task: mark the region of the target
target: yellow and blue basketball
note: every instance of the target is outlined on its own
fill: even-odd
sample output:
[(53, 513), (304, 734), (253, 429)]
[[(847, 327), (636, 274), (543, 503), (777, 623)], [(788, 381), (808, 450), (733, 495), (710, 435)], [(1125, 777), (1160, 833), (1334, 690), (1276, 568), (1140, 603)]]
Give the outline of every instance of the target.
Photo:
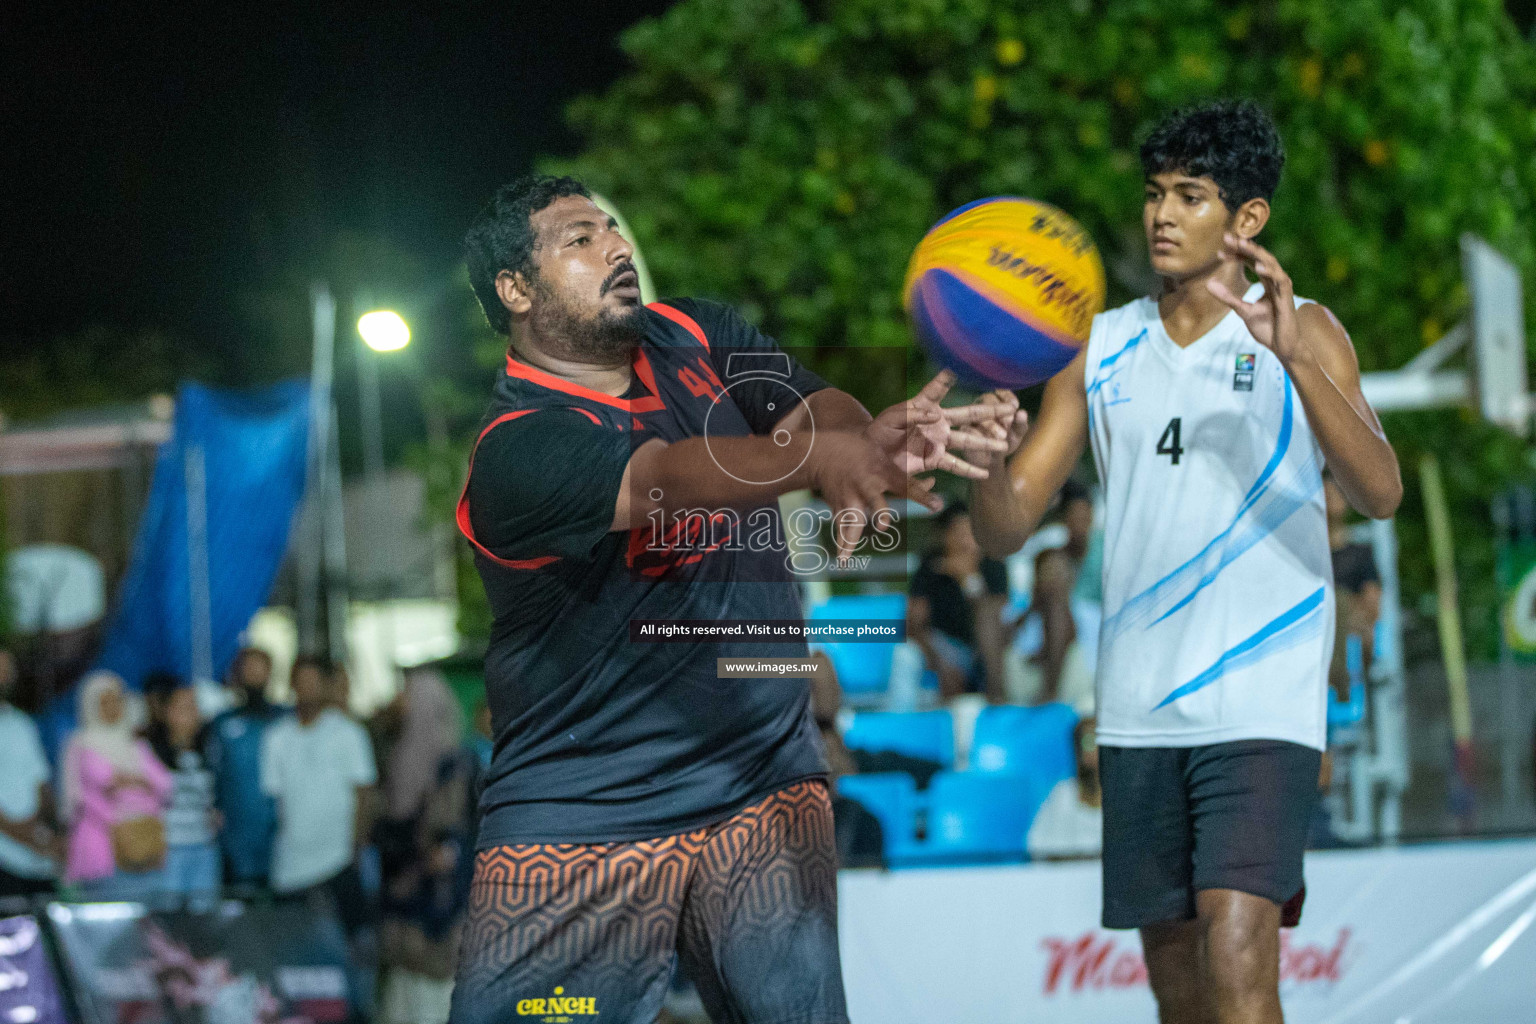
[(997, 388), (1021, 389), (1046, 380), (1066, 366), (1087, 341), (1093, 317), (1103, 309), (1106, 282), (1100, 257), (1091, 237), (1071, 217), (1049, 204), (1025, 198), (995, 197), (976, 201), (952, 211), (929, 231), (913, 254), (904, 285), (904, 302), (921, 341), (937, 363), (954, 371), (962, 383), (979, 391)]

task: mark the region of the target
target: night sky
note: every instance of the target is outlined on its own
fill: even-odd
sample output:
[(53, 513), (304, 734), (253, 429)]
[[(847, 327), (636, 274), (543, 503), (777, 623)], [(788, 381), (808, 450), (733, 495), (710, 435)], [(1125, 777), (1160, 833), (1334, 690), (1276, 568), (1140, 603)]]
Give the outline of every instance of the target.
[[(239, 304), (251, 291), (301, 292), (318, 252), (347, 232), (378, 238), (415, 258), (436, 287), (457, 262), (459, 241), (470, 217), (496, 185), (527, 169), (535, 155), (573, 151), (561, 112), (571, 97), (606, 85), (628, 67), (614, 43), (623, 26), (666, 9), (669, 0), (402, 4), (341, 2), (288, 6), (176, 5), (176, 11), (81, 3), (11, 6), (0, 42), (0, 361), (58, 345), (58, 339), (96, 324), (118, 333), (159, 330), (212, 367), (237, 364), (252, 332)], [(1529, 31), (1536, 0), (1508, 0), (1512, 14)]]
[(466, 224), (496, 185), (529, 168), (535, 155), (573, 151), (561, 112), (571, 97), (604, 86), (628, 67), (615, 42), (621, 28), (668, 6), (663, 0), (623, 4), (528, 2), (469, 4), (452, 1), (429, 5), (329, 3), (282, 7), (178, 5), (175, 12), (86, 4), (17, 5), (9, 10), (0, 51), (0, 308), (0, 359), (39, 350), (63, 335), (102, 323), (124, 332), (156, 329), (213, 358), (241, 342), (235, 296), (298, 269), (340, 231), (383, 237), (440, 276), (455, 264)]

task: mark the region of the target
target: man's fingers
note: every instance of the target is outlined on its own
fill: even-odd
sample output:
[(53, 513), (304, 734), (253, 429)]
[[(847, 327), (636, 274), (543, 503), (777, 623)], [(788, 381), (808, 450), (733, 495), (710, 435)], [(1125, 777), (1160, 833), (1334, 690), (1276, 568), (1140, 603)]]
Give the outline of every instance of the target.
[[(995, 432), (992, 436), (986, 436), (973, 430), (953, 430), (948, 434), (947, 447), (952, 450), (996, 452), (1007, 451), (1006, 439)], [(995, 421), (986, 425), (995, 430), (1000, 428)]]
[(1251, 265), (1258, 261), (1261, 257), (1263, 250), (1250, 240), (1242, 238), (1229, 232), (1223, 235), (1223, 244), (1227, 251), (1241, 260)]
[(1254, 270), (1259, 277), (1273, 287), (1265, 289), (1271, 292), (1278, 298), (1287, 299), (1291, 297), (1291, 282), (1275, 256), (1265, 248), (1252, 240), (1227, 233), (1223, 235), (1223, 241), (1227, 248), (1245, 260)]
[(989, 475), (987, 470), (972, 464), (947, 451), (940, 462), (939, 468), (968, 479), (986, 479)]
[(866, 495), (866, 507), (869, 514), (868, 522), (873, 525), (882, 510), (889, 512), (889, 505), (882, 491), (875, 491), (871, 494)]
[(1018, 396), (1012, 391), (1005, 389), (997, 389), (982, 396), (982, 401), (994, 401), (999, 404), (1016, 409), (1020, 406)]
[(977, 403), (963, 406), (950, 407), (942, 409), (943, 416), (951, 426), (960, 426), (997, 419), (1000, 414), (1000, 407), (995, 404), (983, 404)]
[(1029, 420), (1028, 413), (1023, 410), (1019, 410), (1015, 414), (1007, 430), (1008, 448), (1010, 453), (1016, 450), (1027, 433)]
[(935, 479), (931, 477), (912, 477), (907, 480), (905, 497), (925, 506), (931, 511), (936, 513), (942, 510), (944, 503), (940, 495), (933, 493)]
[(940, 422), (946, 418), (945, 411), (934, 404), (915, 398), (904, 404), (904, 413), (907, 425), (920, 425)]
[(951, 370), (943, 370), (921, 389), (917, 397), (930, 400), (935, 403), (939, 403), (946, 396), (956, 380), (956, 376)]
[(1216, 298), (1236, 311), (1241, 315), (1251, 315), (1254, 311), (1255, 304), (1248, 303), (1234, 293), (1221, 281), (1212, 278), (1207, 280), (1206, 287)]
[[(861, 540), (864, 528), (869, 519), (869, 511), (856, 501), (839, 501), (834, 505), (833, 528), (837, 557), (841, 561), (851, 555)], [(852, 511), (857, 515), (846, 515)]]

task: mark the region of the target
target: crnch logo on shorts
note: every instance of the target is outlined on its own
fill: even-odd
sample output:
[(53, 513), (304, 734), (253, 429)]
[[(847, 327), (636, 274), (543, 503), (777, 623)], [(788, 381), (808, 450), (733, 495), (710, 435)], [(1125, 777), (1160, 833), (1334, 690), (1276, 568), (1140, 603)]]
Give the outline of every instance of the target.
[(595, 997), (565, 996), (563, 987), (555, 987), (552, 997), (520, 1000), (515, 1007), (519, 1017), (539, 1017), (544, 1024), (570, 1024), (579, 1017), (592, 1017), (598, 1015)]

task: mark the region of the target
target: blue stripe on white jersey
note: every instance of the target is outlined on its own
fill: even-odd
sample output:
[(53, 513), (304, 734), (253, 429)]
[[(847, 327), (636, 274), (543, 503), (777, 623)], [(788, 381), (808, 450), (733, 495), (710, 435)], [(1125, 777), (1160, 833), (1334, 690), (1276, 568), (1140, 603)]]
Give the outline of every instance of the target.
[[(1154, 301), (1145, 298), (1096, 317), (1085, 360), (1085, 383), (1091, 441), (1105, 491), (1105, 612), (1098, 665), (1099, 737), (1106, 745), (1185, 746), (1268, 737), (1323, 747), (1326, 669), (1331, 655), (1334, 604), (1321, 481), (1322, 457), (1295, 391), (1279, 361), (1231, 313), (1206, 335), (1182, 349), (1169, 338)], [(1255, 284), (1246, 297), (1251, 301), (1263, 293)]]

